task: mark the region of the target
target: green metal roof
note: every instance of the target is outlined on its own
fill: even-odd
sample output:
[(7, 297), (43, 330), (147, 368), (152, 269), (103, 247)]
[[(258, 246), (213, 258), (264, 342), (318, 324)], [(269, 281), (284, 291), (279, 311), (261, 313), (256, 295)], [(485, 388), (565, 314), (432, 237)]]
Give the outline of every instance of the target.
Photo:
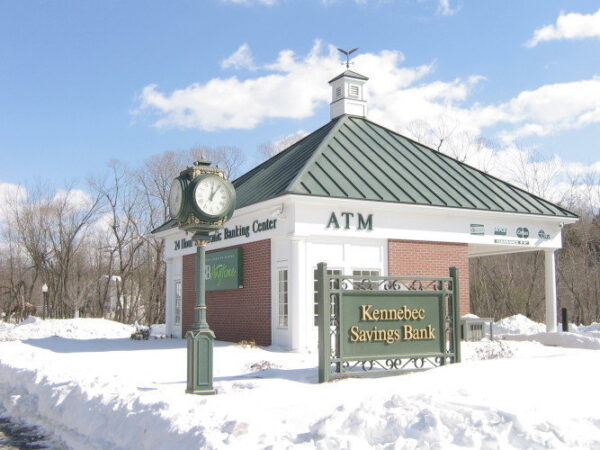
[[(233, 181), (237, 197), (237, 209), (287, 194), (321, 197), (367, 200), (397, 203), (460, 208), (465, 209), (576, 218), (577, 215), (559, 206), (379, 125), (364, 118), (345, 115), (335, 119)], [(158, 227), (153, 233), (169, 229), (176, 225), (172, 220)]]
[(177, 222), (173, 219), (171, 219), (166, 222), (155, 229), (151, 231), (151, 235), (159, 232), (168, 230), (177, 226)]
[(572, 212), (401, 135), (364, 118), (352, 116), (341, 116), (255, 168), (233, 182), (237, 193), (237, 207), (240, 208), (285, 194), (292, 194), (327, 197), (379, 201), (397, 203), (565, 217), (578, 217)]

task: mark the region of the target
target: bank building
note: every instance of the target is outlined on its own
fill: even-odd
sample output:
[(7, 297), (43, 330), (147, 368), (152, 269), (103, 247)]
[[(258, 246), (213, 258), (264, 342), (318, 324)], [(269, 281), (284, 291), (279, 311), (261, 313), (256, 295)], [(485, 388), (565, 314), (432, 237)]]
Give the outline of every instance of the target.
[[(330, 273), (360, 276), (447, 276), (450, 266), (459, 267), (460, 315), (469, 313), (469, 257), (544, 250), (546, 323), (549, 331), (556, 330), (556, 308), (555, 251), (561, 247), (561, 227), (578, 219), (572, 212), (368, 120), (365, 90), (368, 78), (348, 69), (330, 81), (332, 96), (330, 121), (298, 142), (233, 181), (237, 195), (237, 206), (232, 218), (207, 246), (206, 272), (208, 321), (218, 340), (231, 341), (253, 340), (259, 345), (273, 345), (292, 350), (314, 347), (317, 341), (315, 293), (315, 271), (319, 262), (326, 262)], [(166, 323), (168, 336), (181, 337), (192, 327), (195, 299), (195, 249), (190, 235), (178, 229), (174, 221), (169, 221), (152, 232), (165, 241), (166, 282)]]

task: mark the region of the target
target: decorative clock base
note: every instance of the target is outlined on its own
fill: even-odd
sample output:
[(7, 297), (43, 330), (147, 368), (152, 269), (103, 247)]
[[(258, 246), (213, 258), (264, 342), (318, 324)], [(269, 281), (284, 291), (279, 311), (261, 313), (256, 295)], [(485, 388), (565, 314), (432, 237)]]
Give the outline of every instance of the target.
[(190, 331), (186, 334), (187, 346), (187, 384), (186, 393), (202, 395), (214, 395), (216, 392), (213, 387), (213, 343), (215, 338), (214, 333), (210, 330), (202, 330), (198, 331)]

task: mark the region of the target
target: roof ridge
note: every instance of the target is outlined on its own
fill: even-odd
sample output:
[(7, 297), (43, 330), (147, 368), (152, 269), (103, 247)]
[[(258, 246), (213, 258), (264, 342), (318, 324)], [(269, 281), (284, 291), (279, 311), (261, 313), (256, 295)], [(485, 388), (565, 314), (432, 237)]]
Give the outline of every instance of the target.
[(384, 129), (393, 134), (401, 137), (417, 145), (437, 154), (446, 159), (449, 159), (464, 167), (471, 169), (479, 173), (485, 177), (490, 178), (510, 188), (515, 189), (532, 197), (539, 201), (545, 202), (550, 204), (568, 215), (575, 217), (579, 217), (578, 215), (567, 209), (555, 203), (541, 197), (515, 185), (499, 178), (493, 175), (483, 171), (469, 164), (452, 157), (440, 151), (438, 151), (426, 145), (389, 128), (363, 117), (357, 117), (351, 117), (354, 119), (361, 119), (373, 125)]
[(350, 116), (344, 114), (334, 119), (338, 121), (333, 125), (329, 131), (323, 138), (304, 165), (298, 172), (292, 180), (288, 185), (284, 193), (289, 193), (295, 188), (298, 181), (317, 158), (318, 156), (322, 154), (328, 143), (331, 138), (344, 123), (348, 121)]
[(264, 166), (268, 164), (272, 164), (279, 159), (280, 159), (306, 140), (306, 139), (310, 138), (324, 128), (330, 125), (331, 121), (330, 121), (300, 139), (283, 150), (267, 159), (256, 166), (247, 172), (241, 175), (232, 181), (232, 185), (238, 182), (243, 178), (248, 177), (252, 174), (264, 168)]

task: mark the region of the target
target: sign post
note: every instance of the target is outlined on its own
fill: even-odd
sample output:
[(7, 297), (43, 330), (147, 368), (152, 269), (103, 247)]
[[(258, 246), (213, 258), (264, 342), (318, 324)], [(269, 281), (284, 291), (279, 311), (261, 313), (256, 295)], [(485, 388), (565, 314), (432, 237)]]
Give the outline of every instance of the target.
[(206, 285), (205, 276), (205, 245), (212, 240), (212, 234), (223, 226), (225, 222), (231, 218), (235, 205), (235, 189), (227, 180), (223, 170), (211, 167), (207, 161), (198, 161), (183, 171), (173, 181), (169, 195), (169, 209), (172, 218), (178, 222), (178, 227), (193, 234), (192, 241), (196, 243), (195, 276), (196, 298), (192, 328), (186, 335), (187, 343), (187, 393), (206, 395), (212, 395), (216, 393), (213, 387), (213, 345), (215, 336), (207, 321), (207, 310), (205, 298)]

